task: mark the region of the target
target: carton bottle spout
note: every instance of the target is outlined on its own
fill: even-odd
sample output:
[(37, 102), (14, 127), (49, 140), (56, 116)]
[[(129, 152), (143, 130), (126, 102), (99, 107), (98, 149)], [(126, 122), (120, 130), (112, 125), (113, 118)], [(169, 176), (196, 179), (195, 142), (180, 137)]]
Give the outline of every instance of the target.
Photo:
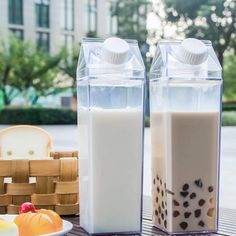
[(109, 38), (108, 38), (104, 41), (102, 51), (102, 59), (111, 64), (122, 64), (125, 62), (126, 62), (130, 48), (128, 43), (124, 40), (116, 37), (111, 37)]
[(197, 65), (201, 64), (206, 60), (207, 56), (207, 48), (205, 44), (201, 41), (197, 39), (192, 38), (188, 38), (184, 40), (183, 40), (179, 47), (177, 54), (178, 59), (183, 63), (193, 65)]

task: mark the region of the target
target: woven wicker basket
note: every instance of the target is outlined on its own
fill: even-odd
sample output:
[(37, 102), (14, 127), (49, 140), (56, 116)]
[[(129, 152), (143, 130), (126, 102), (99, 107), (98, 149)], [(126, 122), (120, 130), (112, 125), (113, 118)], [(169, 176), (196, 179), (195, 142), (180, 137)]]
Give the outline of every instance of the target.
[(42, 208), (55, 210), (59, 215), (71, 215), (79, 213), (78, 177), (78, 152), (51, 152), (52, 159), (48, 160), (45, 159), (41, 160), (0, 160), (0, 214), (17, 214), (18, 212), (19, 205), (27, 201), (31, 201), (38, 208)]

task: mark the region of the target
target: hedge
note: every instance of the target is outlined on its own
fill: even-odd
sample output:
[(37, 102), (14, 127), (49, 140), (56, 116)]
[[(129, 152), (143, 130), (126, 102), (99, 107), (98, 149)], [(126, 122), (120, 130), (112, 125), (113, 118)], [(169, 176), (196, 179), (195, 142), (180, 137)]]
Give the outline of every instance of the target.
[(1, 110), (0, 111), (0, 124), (24, 124), (39, 125), (68, 124), (76, 124), (77, 122), (77, 112), (72, 110), (67, 109), (45, 108), (34, 108), (30, 107), (24, 108), (8, 107), (10, 108), (5, 108)]
[[(67, 109), (47, 108), (31, 108), (33, 107), (23, 108), (10, 107), (0, 110), (0, 124), (9, 124), (13, 125), (20, 124), (43, 125), (69, 124), (77, 124), (77, 112), (72, 110)], [(222, 126), (236, 126), (236, 111), (224, 111), (222, 115)], [(145, 127), (150, 127), (150, 120), (147, 115), (145, 118)]]
[(223, 103), (222, 108), (223, 111), (236, 111), (236, 102), (231, 102), (227, 103)]

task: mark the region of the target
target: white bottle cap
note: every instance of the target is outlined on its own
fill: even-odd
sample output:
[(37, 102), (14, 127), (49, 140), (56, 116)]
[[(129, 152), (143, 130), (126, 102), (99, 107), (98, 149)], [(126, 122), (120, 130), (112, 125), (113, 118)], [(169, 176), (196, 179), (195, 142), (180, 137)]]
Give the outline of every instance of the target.
[(205, 44), (201, 41), (197, 39), (192, 38), (188, 38), (184, 40), (183, 40), (180, 46), (179, 47), (178, 54), (178, 58), (181, 62), (192, 65), (198, 65), (202, 63), (203, 63), (206, 58), (207, 54), (207, 48)]
[(128, 54), (129, 50), (130, 50), (129, 45), (125, 40), (115, 37), (110, 37), (105, 40), (103, 44), (102, 57), (106, 62), (113, 64), (120, 64), (124, 63), (127, 59)]

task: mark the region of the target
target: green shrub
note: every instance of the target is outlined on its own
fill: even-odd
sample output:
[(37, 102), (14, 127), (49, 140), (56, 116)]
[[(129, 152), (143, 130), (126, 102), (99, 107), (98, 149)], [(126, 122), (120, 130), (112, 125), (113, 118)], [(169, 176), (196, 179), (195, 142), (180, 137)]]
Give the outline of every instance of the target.
[[(9, 124), (13, 125), (20, 124), (42, 125), (71, 124), (77, 124), (77, 112), (72, 110), (67, 109), (47, 108), (31, 108), (33, 107), (24, 108), (11, 107), (0, 110), (0, 124)], [(222, 126), (236, 126), (236, 111), (224, 111), (222, 115)], [(150, 119), (147, 115), (145, 118), (145, 127), (150, 127)]]
[(235, 68), (236, 62), (236, 56), (234, 55), (227, 55), (229, 56), (225, 56), (224, 61), (224, 68), (223, 66), (224, 72), (223, 89), (223, 93), (225, 98), (230, 99), (236, 99), (236, 82), (235, 84), (236, 72)]
[(222, 117), (222, 125), (225, 126), (236, 126), (236, 111), (231, 111), (229, 112), (223, 112)]
[(49, 125), (56, 124), (76, 124), (77, 122), (77, 112), (72, 110), (67, 109), (45, 108), (35, 108), (29, 107), (25, 108), (9, 107), (10, 108), (5, 108), (1, 110), (0, 111), (0, 124), (22, 124), (41, 125), (45, 124)]
[(236, 102), (234, 103), (235, 102), (232, 102), (228, 103), (223, 103), (222, 108), (223, 111), (236, 111)]

